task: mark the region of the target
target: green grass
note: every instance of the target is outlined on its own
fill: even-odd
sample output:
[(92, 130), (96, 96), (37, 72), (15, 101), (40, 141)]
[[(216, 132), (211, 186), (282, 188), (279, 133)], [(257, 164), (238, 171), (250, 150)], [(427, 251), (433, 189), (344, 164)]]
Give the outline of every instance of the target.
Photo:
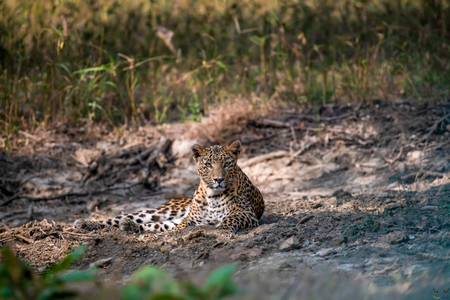
[[(0, 127), (4, 137), (20, 129), (32, 129), (40, 125), (59, 122), (75, 126), (89, 120), (117, 126), (126, 122), (160, 123), (190, 119), (195, 120), (208, 113), (209, 105), (223, 102), (235, 97), (244, 98), (253, 93), (263, 101), (279, 105), (288, 104), (354, 103), (364, 100), (412, 97), (424, 100), (448, 97), (450, 58), (450, 26), (447, 17), (450, 13), (449, 1), (422, 0), (418, 1), (392, 0), (363, 1), (355, 0), (278, 0), (211, 1), (207, 0), (132, 0), (128, 1), (106, 0), (93, 1), (89, 0), (5, 0), (0, 3)], [(176, 49), (174, 54), (154, 32), (157, 25), (166, 27), (174, 32), (173, 43)]]

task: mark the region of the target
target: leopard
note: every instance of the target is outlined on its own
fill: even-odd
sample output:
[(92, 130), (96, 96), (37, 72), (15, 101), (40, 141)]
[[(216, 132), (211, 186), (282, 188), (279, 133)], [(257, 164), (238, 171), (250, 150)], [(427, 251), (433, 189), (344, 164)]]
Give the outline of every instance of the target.
[(104, 221), (91, 221), (83, 219), (76, 220), (74, 224), (76, 228), (93, 231), (108, 226), (117, 227), (124, 231), (139, 232), (155, 232), (159, 233), (180, 230), (189, 226), (197, 226), (210, 225), (236, 233), (241, 229), (258, 227), (260, 218), (263, 214), (265, 207), (263, 196), (259, 190), (237, 164), (238, 157), (242, 148), (242, 143), (238, 140), (227, 147), (216, 145), (206, 148), (194, 143), (191, 148), (192, 157), (196, 164), (200, 182), (192, 198), (172, 199), (166, 203), (154, 209), (146, 209), (133, 213), (120, 215)]

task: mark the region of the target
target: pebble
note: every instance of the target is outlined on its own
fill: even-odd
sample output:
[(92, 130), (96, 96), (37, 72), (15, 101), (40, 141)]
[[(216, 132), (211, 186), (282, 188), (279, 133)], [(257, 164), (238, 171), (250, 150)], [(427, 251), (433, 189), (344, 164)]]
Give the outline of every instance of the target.
[(390, 244), (397, 244), (405, 242), (407, 242), (409, 238), (403, 232), (397, 231), (393, 231), (395, 232), (392, 232), (387, 235), (387, 239)]
[(331, 254), (333, 254), (337, 252), (334, 248), (325, 248), (327, 249), (323, 249), (317, 252), (316, 255), (323, 257), (327, 256)]
[(300, 247), (300, 244), (297, 238), (298, 237), (292, 236), (286, 240), (280, 245), (279, 250), (283, 251), (287, 251), (295, 249)]
[(160, 250), (163, 254), (164, 253), (168, 252), (172, 249), (171, 245), (168, 244), (163, 246), (160, 248)]

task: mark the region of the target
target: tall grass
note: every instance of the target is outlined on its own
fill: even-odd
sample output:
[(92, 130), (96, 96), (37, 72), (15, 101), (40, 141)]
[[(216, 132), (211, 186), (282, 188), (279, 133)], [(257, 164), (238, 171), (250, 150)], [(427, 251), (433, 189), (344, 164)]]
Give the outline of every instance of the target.
[[(242, 0), (238, 1), (184, 0), (97, 0), (2, 0), (0, 6), (0, 128), (4, 135), (20, 128), (30, 129), (41, 124), (59, 122), (74, 125), (86, 120), (109, 123), (114, 126), (129, 121), (162, 123), (173, 120), (196, 119), (207, 113), (208, 105), (225, 101), (232, 96), (245, 97), (253, 92), (265, 100), (301, 105), (313, 103), (348, 102), (411, 96), (422, 99), (448, 96), (450, 57), (450, 21), (446, 19), (450, 14), (450, 1), (426, 0), (372, 0)], [(163, 26), (173, 31), (173, 52), (155, 33), (156, 26)]]

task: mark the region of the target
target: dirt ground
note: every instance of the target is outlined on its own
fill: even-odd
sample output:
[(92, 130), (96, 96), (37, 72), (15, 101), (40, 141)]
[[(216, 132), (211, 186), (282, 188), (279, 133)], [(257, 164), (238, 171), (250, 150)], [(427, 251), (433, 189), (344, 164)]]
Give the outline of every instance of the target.
[[(126, 283), (137, 269), (144, 265), (154, 265), (166, 270), (177, 278), (191, 278), (226, 263), (237, 262), (239, 283), (245, 285), (253, 280), (258, 286), (256, 295), (281, 296), (294, 285), (299, 294), (303, 276), (323, 279), (326, 273), (364, 283), (368, 290), (395, 288), (397, 292), (406, 293), (419, 283), (434, 284), (435, 288), (450, 283), (450, 178), (450, 126), (449, 122), (450, 104), (430, 105), (405, 101), (390, 102), (374, 101), (366, 105), (310, 107), (301, 112), (293, 109), (274, 110), (235, 117), (220, 109), (198, 123), (169, 125), (158, 127), (123, 128), (111, 131), (89, 124), (76, 130), (63, 127), (42, 128), (32, 133), (21, 132), (15, 141), (22, 145), (8, 153), (0, 153), (0, 246), (7, 245), (39, 271), (62, 258), (77, 245), (88, 244), (86, 256), (73, 267), (83, 270), (93, 265), (99, 265), (98, 277), (108, 282)], [(266, 209), (258, 228), (242, 230), (235, 235), (210, 227), (195, 227), (164, 235), (126, 233), (114, 228), (91, 232), (75, 229), (72, 225), (77, 218), (104, 219), (118, 214), (156, 206), (173, 197), (191, 196), (199, 180), (189, 152), (190, 145), (195, 142), (208, 146), (216, 143), (227, 144), (239, 138), (245, 146), (238, 163), (264, 195)]]

